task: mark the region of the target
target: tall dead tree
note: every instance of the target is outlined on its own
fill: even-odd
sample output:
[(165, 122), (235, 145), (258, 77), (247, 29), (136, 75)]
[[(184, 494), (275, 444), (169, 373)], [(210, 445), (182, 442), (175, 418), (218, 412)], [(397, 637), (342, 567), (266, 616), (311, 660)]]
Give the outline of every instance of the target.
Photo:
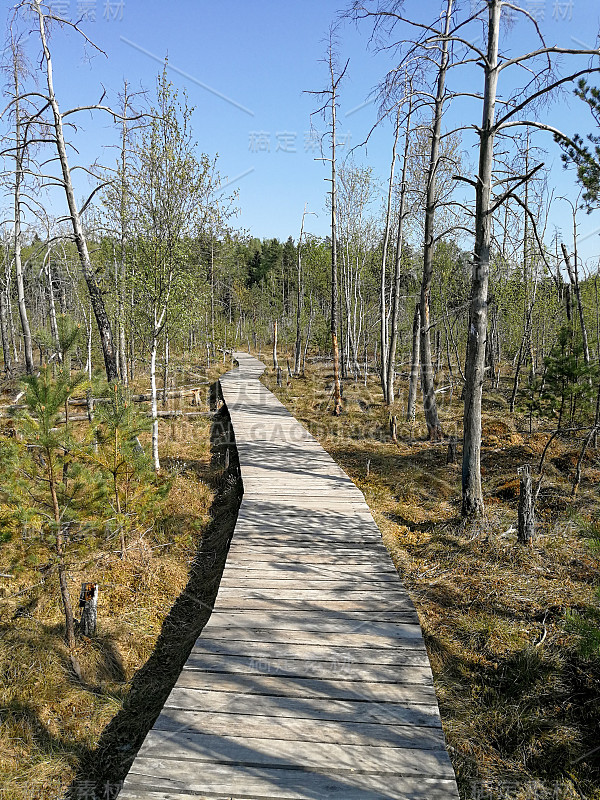
[[(111, 382), (117, 380), (119, 376), (117, 348), (115, 346), (109, 317), (107, 313), (102, 293), (91, 262), (82, 221), (82, 215), (94, 195), (102, 186), (97, 186), (80, 209), (77, 203), (72, 178), (72, 169), (67, 153), (67, 143), (64, 132), (64, 121), (68, 116), (81, 111), (103, 110), (108, 112), (116, 119), (122, 119), (121, 115), (104, 105), (82, 106), (61, 112), (54, 87), (53, 64), (51, 53), (48, 43), (48, 27), (54, 21), (61, 25), (70, 27), (79, 33), (91, 44), (75, 23), (59, 17), (53, 12), (46, 12), (40, 0), (23, 0), (17, 8), (26, 11), (30, 8), (38, 22), (38, 29), (42, 51), (42, 65), (48, 94), (36, 93), (37, 97), (42, 97), (45, 104), (44, 108), (31, 113), (27, 123), (44, 126), (45, 140), (55, 146), (61, 175), (43, 176), (48, 182), (61, 187), (65, 193), (68, 209), (68, 216), (72, 229), (72, 238), (76, 246), (82, 274), (86, 283), (100, 338), (104, 359), (107, 378)], [(45, 120), (42, 113), (46, 108), (50, 109), (51, 115), (50, 120)]]
[(302, 256), (302, 245), (304, 233), (304, 228), (305, 218), (307, 214), (316, 214), (307, 210), (307, 204), (305, 204), (302, 216), (301, 226), (297, 249), (297, 280), (296, 313), (296, 334), (294, 364), (294, 375), (300, 375), (302, 363), (302, 344), (301, 325), (302, 315), (303, 293)]
[(407, 184), (406, 179), (409, 155), (412, 111), (413, 102), (412, 87), (407, 80), (406, 98), (408, 103), (408, 109), (405, 124), (405, 138), (400, 187), (400, 193), (396, 234), (395, 255), (392, 303), (387, 363), (387, 399), (389, 404), (393, 403), (395, 399), (394, 387), (396, 354), (398, 337), (398, 328), (400, 309), (400, 296), (402, 273), (403, 228), (404, 222)]
[[(468, 329), (465, 394), (462, 477), (462, 516), (472, 516), (482, 514), (484, 510), (480, 463), (481, 441), (481, 410), (486, 351), (488, 290), (491, 243), (491, 226), (493, 214), (508, 198), (512, 198), (524, 207), (524, 202), (514, 190), (529, 179), (531, 174), (515, 177), (511, 185), (500, 196), (492, 197), (492, 176), (494, 164), (494, 144), (496, 135), (515, 126), (536, 127), (560, 136), (560, 131), (536, 120), (519, 118), (522, 111), (532, 106), (550, 92), (566, 83), (571, 83), (582, 74), (599, 70), (588, 65), (568, 75), (556, 77), (553, 55), (576, 55), (599, 56), (600, 50), (559, 48), (546, 46), (535, 22), (527, 11), (511, 5), (511, 10), (523, 13), (534, 25), (541, 45), (531, 52), (500, 60), (499, 54), (500, 23), (503, 4), (502, 0), (487, 0), (487, 45), (485, 53), (468, 42), (484, 72), (482, 124), (479, 130), (479, 164), (476, 181), (470, 181), (475, 188), (475, 236)], [(512, 102), (503, 101), (503, 112), (497, 119), (496, 114), (498, 82), (502, 71), (516, 65), (526, 68), (529, 75), (536, 72), (531, 63), (542, 56), (546, 64), (537, 71), (535, 88), (529, 92), (516, 91)], [(526, 214), (532, 219), (531, 211), (525, 207)]]
[(31, 375), (34, 371), (32, 338), (25, 296), (24, 275), (22, 260), (22, 235), (21, 226), (23, 214), (22, 195), (27, 148), (26, 134), (24, 130), (23, 122), (21, 90), (21, 53), (18, 39), (11, 31), (12, 67), (13, 112), (14, 120), (14, 140), (10, 151), (14, 158), (13, 197), (14, 202), (13, 239), (13, 254), (17, 292), (18, 308), (22, 331), (26, 372)]
[(2, 250), (3, 262), (0, 271), (0, 335), (2, 346), (5, 376), (10, 376), (12, 372), (12, 360), (10, 346), (10, 339), (8, 319), (8, 297), (10, 290), (10, 259), (8, 242), (5, 237), (2, 243)]
[(383, 395), (384, 403), (389, 404), (389, 382), (388, 378), (389, 344), (388, 316), (386, 292), (386, 273), (387, 259), (391, 229), (392, 204), (397, 147), (400, 129), (400, 108), (398, 106), (394, 129), (394, 138), (388, 185), (387, 201), (380, 275), (380, 336), (381, 366), (380, 377)]
[(334, 48), (333, 28), (330, 33), (326, 60), (330, 78), (329, 87), (325, 90), (307, 92), (322, 97), (326, 100), (323, 106), (312, 114), (321, 114), (325, 117), (329, 116), (330, 158), (323, 158), (319, 160), (329, 161), (331, 166), (331, 186), (330, 197), (331, 219), (331, 308), (330, 325), (333, 365), (333, 414), (338, 417), (342, 410), (342, 405), (340, 371), (340, 360), (338, 338), (339, 301), (338, 272), (337, 193), (337, 166), (336, 159), (337, 111), (338, 93), (339, 87), (348, 67), (348, 60), (341, 71), (337, 66)]
[(430, 303), (435, 239), (434, 234), (435, 214), (437, 206), (437, 175), (439, 164), (441, 129), (445, 98), (445, 86), (449, 60), (449, 38), (453, 7), (453, 0), (447, 0), (445, 10), (442, 16), (443, 28), (439, 35), (439, 58), (438, 73), (431, 128), (431, 144), (425, 203), (423, 268), (420, 297), (420, 354), (424, 410), (429, 439), (439, 439), (442, 434), (436, 403), (431, 347), (430, 324)]

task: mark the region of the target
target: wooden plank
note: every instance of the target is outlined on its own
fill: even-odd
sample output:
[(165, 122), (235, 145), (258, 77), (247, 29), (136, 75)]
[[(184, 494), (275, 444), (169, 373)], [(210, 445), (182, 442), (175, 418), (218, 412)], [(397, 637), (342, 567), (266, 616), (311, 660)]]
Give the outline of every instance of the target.
[(205, 689), (191, 689), (175, 685), (163, 707), (184, 710), (262, 716), (337, 721), (341, 722), (374, 723), (427, 726), (442, 728), (436, 703), (431, 701), (423, 703), (404, 702), (382, 703), (358, 700), (329, 700), (324, 704), (321, 698), (254, 695), (243, 692), (222, 692)]
[(339, 590), (332, 590), (324, 591), (319, 588), (295, 589), (288, 588), (284, 589), (263, 587), (253, 588), (248, 587), (230, 588), (225, 585), (221, 585), (217, 600), (219, 607), (226, 598), (238, 598), (242, 601), (256, 599), (275, 600), (279, 599), (286, 602), (295, 601), (299, 603), (305, 602), (307, 607), (311, 607), (321, 599), (325, 606), (329, 603), (343, 607), (345, 603), (361, 603), (379, 609), (384, 606), (390, 609), (413, 609), (414, 607), (410, 598), (400, 586), (390, 591), (386, 586), (384, 591), (366, 590), (354, 588)]
[(236, 675), (273, 675), (284, 678), (313, 678), (323, 680), (334, 678), (356, 682), (385, 683), (401, 682), (406, 683), (420, 683), (428, 686), (431, 682), (431, 674), (428, 666), (401, 665), (385, 666), (361, 663), (354, 663), (344, 658), (338, 661), (308, 660), (277, 658), (259, 658), (253, 655), (243, 655), (231, 654), (225, 659), (220, 655), (209, 655), (196, 651), (190, 655), (183, 670)]
[[(269, 675), (233, 675), (197, 672), (192, 670), (184, 670), (179, 677), (175, 687), (251, 694), (306, 698), (320, 698), (328, 702), (332, 700), (352, 700), (382, 703), (396, 703), (409, 702), (423, 704), (436, 702), (432, 683), (421, 683), (421, 672), (414, 672), (414, 683), (369, 683), (364, 681), (326, 680), (299, 677), (292, 679)], [(397, 668), (407, 670), (407, 680), (410, 680), (410, 668)]]
[(234, 556), (226, 565), (227, 574), (237, 576), (244, 574), (253, 579), (260, 575), (266, 577), (283, 577), (294, 580), (301, 579), (305, 576), (311, 580), (324, 578), (326, 580), (347, 578), (359, 580), (363, 578), (367, 582), (392, 584), (397, 587), (401, 586), (396, 572), (392, 565), (374, 563), (370, 564), (352, 564), (346, 565), (324, 562), (319, 563), (311, 562), (288, 562), (239, 560)]
[(334, 611), (322, 608), (314, 609), (308, 615), (305, 610), (295, 611), (284, 607), (277, 610), (223, 609), (217, 606), (211, 617), (211, 624), (219, 626), (258, 627), (284, 630), (317, 630), (325, 632), (332, 632), (348, 629), (352, 632), (357, 632), (368, 625), (371, 631), (376, 626), (389, 625), (389, 629), (404, 624), (418, 625), (418, 617), (416, 611), (379, 611), (366, 613), (362, 611)]
[(264, 576), (248, 577), (227, 572), (221, 582), (221, 586), (230, 588), (237, 587), (243, 589), (279, 589), (285, 591), (292, 589), (301, 589), (305, 586), (307, 590), (320, 591), (318, 590), (348, 592), (360, 587), (380, 596), (383, 604), (385, 601), (385, 597), (389, 583), (382, 581), (366, 581), (359, 578), (344, 580), (332, 580), (313, 578), (304, 580), (300, 577), (287, 579), (280, 577), (268, 577)]
[(287, 565), (285, 570), (267, 565), (258, 565), (254, 567), (239, 565), (234, 561), (227, 564), (225, 574), (238, 580), (243, 580), (247, 578), (254, 580), (264, 578), (268, 581), (273, 579), (288, 580), (309, 579), (313, 581), (322, 579), (327, 580), (334, 578), (338, 580), (349, 579), (365, 580), (370, 583), (387, 583), (398, 584), (398, 573), (376, 571), (372, 568), (364, 569), (357, 567), (349, 567), (339, 568), (335, 566), (319, 565), (301, 565), (291, 564)]
[[(218, 596), (218, 611), (229, 610), (237, 610), (241, 612), (259, 610), (284, 610), (292, 612), (303, 611), (304, 613), (317, 610), (344, 612), (370, 612), (377, 615), (377, 619), (382, 619), (382, 614), (388, 614), (396, 612), (414, 612), (408, 597), (397, 601), (392, 600), (386, 603), (387, 611), (380, 612), (382, 606), (381, 599), (357, 600), (320, 600), (318, 592), (313, 592), (314, 596), (312, 600), (305, 595), (300, 599), (291, 599), (278, 596), (277, 590), (273, 590), (273, 594), (267, 597), (253, 596), (251, 592), (246, 593), (242, 590), (231, 590), (223, 589)], [(390, 618), (386, 621), (394, 621)]]
[(357, 745), (330, 743), (322, 743), (316, 748), (312, 742), (280, 740), (225, 735), (221, 736), (180, 731), (174, 732), (153, 729), (146, 738), (139, 752), (141, 758), (175, 759), (180, 763), (184, 761), (231, 763), (247, 766), (281, 767), (282, 765), (300, 767), (304, 770), (325, 770), (335, 763), (337, 770), (355, 770), (363, 772), (445, 777), (453, 777), (452, 767), (445, 751)]
[(164, 708), (153, 727), (157, 730), (179, 732), (192, 732), (224, 736), (230, 735), (235, 731), (243, 731), (245, 736), (252, 738), (275, 739), (291, 741), (322, 742), (342, 744), (390, 746), (401, 748), (416, 748), (441, 750), (445, 749), (444, 733), (440, 728), (414, 725), (392, 725), (377, 723), (362, 723), (297, 718), (190, 711)]
[[(139, 757), (135, 762), (120, 795), (120, 800), (189, 800), (192, 792), (195, 800), (213, 800), (218, 797), (224, 800), (263, 800), (268, 797), (277, 800), (326, 800), (459, 800), (454, 779), (435, 778), (380, 775), (355, 773), (329, 772), (309, 772), (304, 770), (243, 767), (205, 763), (199, 770), (197, 762), (177, 762)], [(184, 785), (187, 791), (179, 793)]]
[(268, 659), (277, 658), (326, 661), (337, 664), (404, 665), (411, 664), (419, 666), (429, 666), (427, 654), (424, 648), (414, 649), (400, 648), (388, 649), (366, 648), (343, 646), (306, 645), (287, 642), (283, 643), (257, 642), (253, 639), (240, 640), (231, 642), (199, 638), (193, 648), (191, 653), (218, 654), (225, 657), (225, 664), (231, 655), (248, 655), (255, 659)]
[(344, 555), (337, 557), (331, 553), (327, 558), (323, 555), (297, 555), (293, 557), (286, 558), (285, 553), (278, 556), (270, 556), (259, 553), (257, 558), (247, 553), (241, 553), (234, 549), (229, 554), (227, 566), (248, 569), (268, 569), (304, 571), (319, 569), (330, 571), (371, 572), (380, 570), (395, 576), (395, 581), (399, 583), (397, 571), (390, 559), (386, 559), (383, 554), (374, 553), (370, 559), (365, 555), (362, 560)]
[(361, 635), (366, 632), (372, 637), (376, 637), (394, 644), (397, 640), (408, 639), (421, 639), (421, 631), (417, 621), (400, 623), (374, 622), (370, 620), (368, 615), (362, 615), (357, 619), (332, 619), (326, 615), (318, 615), (314, 613), (307, 615), (301, 613), (297, 619), (289, 619), (286, 613), (271, 614), (258, 611), (252, 617), (250, 612), (243, 614), (214, 612), (204, 630), (212, 629), (227, 630), (289, 632), (292, 638), (294, 633), (314, 632), (324, 634)]
[(370, 647), (381, 649), (392, 648), (425, 649), (420, 627), (415, 625), (408, 630), (405, 638), (385, 638), (380, 635), (369, 632), (352, 633), (345, 631), (340, 632), (298, 631), (261, 629), (245, 627), (220, 627), (208, 624), (202, 632), (202, 639), (220, 639), (224, 641), (245, 640), (251, 638), (257, 642), (270, 642), (277, 643), (292, 642), (296, 644), (324, 644), (333, 646)]

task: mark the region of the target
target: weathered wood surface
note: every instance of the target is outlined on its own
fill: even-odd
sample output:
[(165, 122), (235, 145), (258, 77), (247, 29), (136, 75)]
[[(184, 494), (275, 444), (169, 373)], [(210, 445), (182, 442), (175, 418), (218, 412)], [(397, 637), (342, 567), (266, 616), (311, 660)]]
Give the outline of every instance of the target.
[(455, 777), (446, 750), (428, 659), (415, 609), (396, 572), (361, 492), (305, 429), (259, 381), (265, 365), (250, 356), (236, 353), (239, 367), (221, 378), (222, 395), (229, 411), (239, 456), (244, 496), (215, 607), (161, 713), (132, 766), (120, 796), (121, 800), (183, 800), (188, 797), (239, 800), (389, 800), (458, 800)]

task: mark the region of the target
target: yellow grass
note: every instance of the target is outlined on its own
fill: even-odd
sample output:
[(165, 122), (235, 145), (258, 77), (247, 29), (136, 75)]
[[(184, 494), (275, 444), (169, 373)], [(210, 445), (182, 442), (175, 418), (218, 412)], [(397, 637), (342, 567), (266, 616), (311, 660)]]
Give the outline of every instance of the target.
[[(279, 389), (270, 369), (263, 380), (318, 439), (363, 491), (386, 544), (418, 610), (430, 657), (443, 724), (463, 800), (474, 798), (536, 800), (600, 799), (600, 751), (592, 752), (600, 743), (600, 659), (586, 660), (579, 654), (577, 636), (566, 630), (566, 609), (583, 609), (596, 606), (595, 591), (600, 579), (598, 563), (584, 541), (585, 522), (596, 518), (600, 452), (590, 450), (578, 498), (569, 495), (578, 453), (578, 442), (556, 442), (549, 454), (545, 481), (539, 495), (537, 538), (531, 550), (516, 543), (518, 489), (517, 468), (525, 463), (537, 464), (549, 434), (538, 430), (529, 435), (528, 419), (510, 418), (502, 394), (484, 397), (482, 468), (487, 517), (465, 527), (460, 518), (460, 464), (446, 464), (447, 442), (428, 443), (421, 409), (414, 426), (404, 421), (403, 400), (385, 410), (377, 380), (346, 381), (344, 411), (340, 419), (331, 416), (332, 366), (321, 363)], [(440, 412), (445, 432), (460, 439), (462, 419), (459, 385), (451, 402), (441, 397)], [(387, 424), (390, 412), (398, 417), (398, 445), (391, 442)], [(400, 383), (400, 397), (408, 387)]]
[[(130, 537), (125, 560), (120, 559), (118, 540), (101, 541), (88, 552), (73, 559), (69, 566), (69, 589), (76, 609), (81, 582), (92, 580), (100, 584), (97, 637), (78, 641), (76, 654), (81, 667), (82, 681), (75, 676), (63, 638), (63, 616), (58, 594), (56, 574), (34, 536), (17, 536), (0, 546), (0, 572), (10, 572), (6, 565), (18, 562), (12, 578), (0, 578), (0, 799), (5, 800), (57, 800), (76, 776), (85, 783), (85, 764), (91, 763), (102, 733), (127, 702), (133, 677), (153, 651), (164, 619), (188, 580), (190, 568), (208, 524), (219, 474), (210, 463), (210, 418), (204, 417), (191, 420), (160, 421), (162, 467), (175, 475), (172, 489), (153, 525)], [(203, 387), (201, 407), (190, 407), (188, 398), (170, 402), (171, 406), (190, 411), (207, 411), (207, 387)], [(219, 364), (209, 372), (211, 380), (230, 365)], [(147, 377), (141, 377), (135, 389), (147, 388)], [(109, 788), (115, 795), (119, 784), (111, 780)], [(183, 372), (177, 378), (182, 382), (191, 382)]]

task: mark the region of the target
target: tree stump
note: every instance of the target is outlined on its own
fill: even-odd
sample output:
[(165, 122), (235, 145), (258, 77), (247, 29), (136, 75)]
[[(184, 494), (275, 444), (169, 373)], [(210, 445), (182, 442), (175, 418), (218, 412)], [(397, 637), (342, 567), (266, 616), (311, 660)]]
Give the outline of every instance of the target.
[(520, 477), (520, 490), (518, 510), (518, 541), (522, 544), (532, 546), (535, 532), (535, 509), (532, 488), (531, 468), (528, 464), (517, 470)]
[(455, 438), (451, 438), (449, 442), (448, 447), (446, 463), (449, 464), (455, 464), (457, 460), (457, 443)]
[(277, 386), (281, 388), (282, 386), (282, 372), (281, 367), (277, 367)]
[(79, 605), (81, 609), (81, 615), (80, 630), (83, 636), (91, 637), (96, 634), (97, 613), (98, 587), (97, 583), (82, 583)]
[(393, 442), (397, 444), (397, 415), (390, 415), (389, 423), (390, 429), (390, 435)]

